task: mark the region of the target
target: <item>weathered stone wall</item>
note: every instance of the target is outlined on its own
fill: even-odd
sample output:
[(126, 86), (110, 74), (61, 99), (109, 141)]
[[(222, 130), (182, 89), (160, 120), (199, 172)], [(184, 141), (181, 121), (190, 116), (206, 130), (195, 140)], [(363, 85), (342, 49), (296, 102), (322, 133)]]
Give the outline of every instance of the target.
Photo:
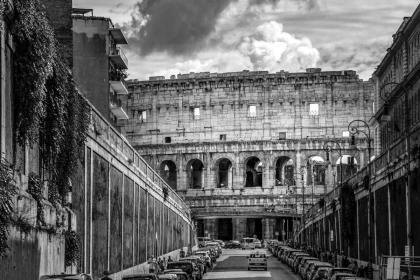
[[(184, 78), (155, 81), (132, 81), (128, 83), (130, 94), (126, 107), (131, 118), (123, 130), (134, 145), (163, 144), (166, 137), (171, 137), (172, 143), (181, 143), (211, 141), (220, 141), (220, 135), (226, 135), (226, 141), (279, 140), (279, 133), (284, 132), (286, 139), (294, 139), (326, 137), (342, 137), (343, 131), (347, 131), (347, 124), (354, 119), (367, 119), (372, 115), (373, 83), (360, 81), (354, 71), (311, 72), (297, 73), (255, 74), (246, 72), (219, 74), (215, 77)], [(310, 115), (310, 104), (319, 104), (319, 114), (315, 116)], [(250, 106), (255, 106), (256, 116), (250, 116)], [(199, 109), (200, 113), (199, 117), (194, 117), (194, 109)], [(146, 111), (146, 120), (141, 114)]]

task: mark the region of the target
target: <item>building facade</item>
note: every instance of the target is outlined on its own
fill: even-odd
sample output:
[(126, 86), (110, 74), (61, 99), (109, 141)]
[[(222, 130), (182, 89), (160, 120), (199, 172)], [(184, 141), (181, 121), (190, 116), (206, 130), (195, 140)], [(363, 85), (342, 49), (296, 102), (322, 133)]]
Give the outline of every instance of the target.
[[(373, 263), (373, 268), (385, 268), (386, 256), (411, 256), (411, 263), (414, 267), (420, 250), (420, 224), (418, 220), (418, 214), (420, 210), (420, 167), (420, 75), (420, 6), (418, 6), (411, 17), (406, 17), (393, 36), (393, 41), (373, 75), (375, 86), (375, 100), (378, 105), (373, 118), (368, 124), (375, 138), (375, 158), (370, 164), (351, 177), (340, 187), (341, 191), (328, 194), (322, 206), (316, 205), (306, 215), (306, 223), (302, 234), (307, 243), (313, 246), (317, 244), (324, 250), (338, 250), (350, 258), (358, 260), (359, 266)], [(402, 266), (400, 278), (408, 274), (408, 279), (412, 279), (410, 274), (419, 275), (419, 271), (413, 268), (410, 272), (407, 266)], [(335, 236), (331, 241), (329, 236)]]
[(128, 61), (121, 46), (128, 43), (120, 28), (115, 28), (110, 18), (93, 16), (93, 9), (72, 8), (72, 39), (73, 75), (79, 89), (94, 106), (115, 126), (119, 120), (127, 119), (128, 117), (123, 108), (120, 97), (128, 94), (125, 84), (126, 70), (128, 67)]
[[(367, 120), (372, 116), (373, 84), (359, 79), (354, 71), (324, 71), (314, 68), (302, 73), (277, 72), (271, 74), (267, 72), (201, 73), (182, 74), (166, 79), (162, 77), (152, 77), (147, 81), (129, 80), (128, 85), (129, 94), (125, 103), (130, 119), (122, 125), (122, 131), (130, 142), (152, 167), (160, 171), (161, 176), (186, 199), (197, 222), (198, 234), (226, 240), (252, 236), (283, 239), (290, 238), (296, 228), (301, 213), (316, 201), (318, 197), (332, 189), (334, 184), (366, 163), (366, 142), (356, 138), (357, 149), (349, 144), (348, 123), (355, 119)], [(325, 149), (330, 146), (328, 156)]]

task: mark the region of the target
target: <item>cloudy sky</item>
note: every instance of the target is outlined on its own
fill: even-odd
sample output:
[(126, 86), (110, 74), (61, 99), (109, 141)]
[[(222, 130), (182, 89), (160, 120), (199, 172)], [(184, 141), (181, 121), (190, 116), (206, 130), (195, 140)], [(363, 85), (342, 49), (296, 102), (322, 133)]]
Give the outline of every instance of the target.
[(338, 70), (351, 69), (356, 70), (362, 79), (368, 79), (384, 55), (392, 40), (392, 34), (396, 31), (404, 16), (411, 16), (418, 4), (418, 0), (226, 0), (73, 0), (73, 7), (94, 8), (94, 15), (110, 17), (112, 21), (123, 29), (129, 41), (126, 51), (129, 61), (129, 78), (146, 79), (150, 76), (161, 75), (168, 77), (172, 74), (207, 71), (212, 72), (221, 72), (249, 70), (288, 71), (302, 71), (309, 67), (320, 67), (326, 70)]

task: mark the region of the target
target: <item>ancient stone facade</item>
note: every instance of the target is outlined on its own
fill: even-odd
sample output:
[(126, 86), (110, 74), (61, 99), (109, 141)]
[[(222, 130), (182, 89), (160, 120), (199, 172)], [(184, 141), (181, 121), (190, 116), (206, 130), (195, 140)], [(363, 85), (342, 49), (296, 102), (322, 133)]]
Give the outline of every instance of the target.
[[(197, 221), (199, 235), (210, 234), (211, 238), (234, 239), (255, 235), (260, 238), (290, 238), (296, 227), (299, 214), (316, 201), (318, 197), (332, 189), (335, 183), (365, 163), (366, 142), (356, 138), (357, 148), (349, 144), (348, 123), (356, 119), (368, 120), (372, 116), (373, 94), (373, 84), (359, 79), (354, 71), (339, 71), (323, 72), (319, 69), (307, 69), (306, 73), (295, 73), (281, 72), (270, 74), (266, 72), (203, 73), (172, 76), (170, 80), (163, 77), (151, 77), (149, 81), (132, 80), (128, 82), (129, 95), (125, 105), (130, 118), (121, 129), (130, 142), (151, 165), (160, 172), (161, 176), (187, 200)], [(333, 150), (327, 155), (324, 149), (328, 143)], [(342, 168), (340, 168), (339, 144), (342, 151)]]

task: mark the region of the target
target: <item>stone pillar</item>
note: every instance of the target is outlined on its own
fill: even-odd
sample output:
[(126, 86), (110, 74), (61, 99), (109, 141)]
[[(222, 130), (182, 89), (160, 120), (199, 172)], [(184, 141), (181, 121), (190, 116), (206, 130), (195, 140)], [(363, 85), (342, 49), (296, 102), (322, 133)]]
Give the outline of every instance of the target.
[[(204, 226), (205, 236), (210, 236), (210, 238), (215, 239), (218, 237), (218, 226), (217, 219), (205, 219), (204, 222)], [(207, 230), (207, 235), (206, 233)]]
[(263, 218), (262, 221), (262, 225), (263, 239), (267, 240), (268, 239), (273, 239), (273, 232), (275, 220), (270, 218)]
[(237, 218), (232, 218), (232, 238), (235, 240), (240, 240), (244, 237), (246, 237), (246, 218), (239, 217)]

